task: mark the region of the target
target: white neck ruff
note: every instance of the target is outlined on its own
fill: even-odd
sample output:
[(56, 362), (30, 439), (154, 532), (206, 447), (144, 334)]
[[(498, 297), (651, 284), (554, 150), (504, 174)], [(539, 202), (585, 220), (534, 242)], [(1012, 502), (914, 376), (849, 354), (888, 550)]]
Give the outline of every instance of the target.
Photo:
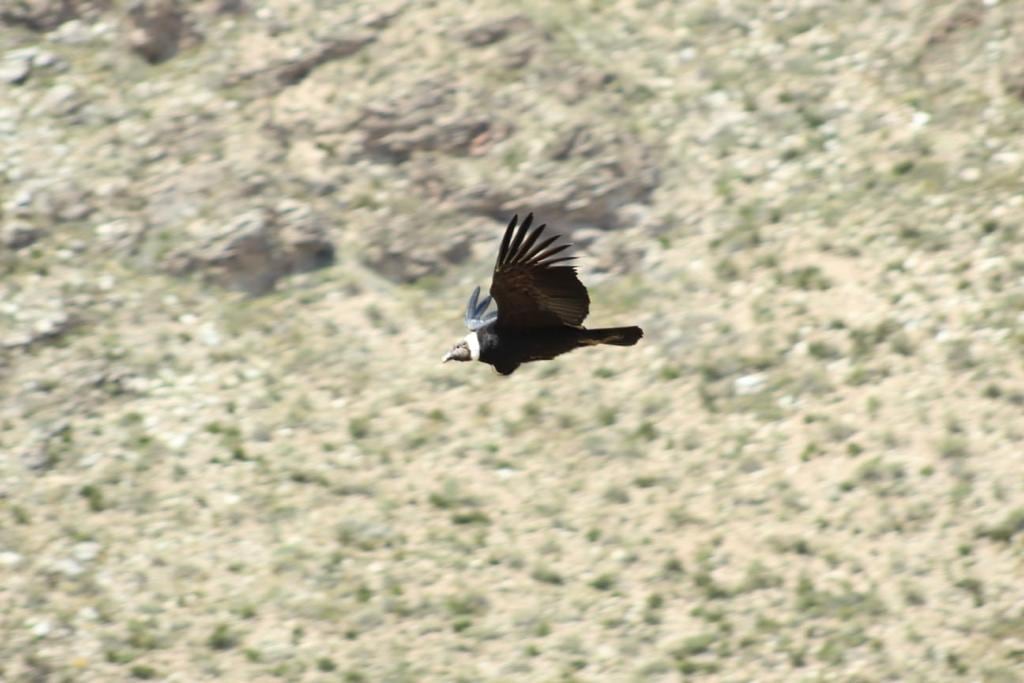
[(470, 351), (471, 359), (474, 361), (478, 361), (480, 357), (481, 346), (476, 332), (472, 332), (465, 337), (465, 340)]

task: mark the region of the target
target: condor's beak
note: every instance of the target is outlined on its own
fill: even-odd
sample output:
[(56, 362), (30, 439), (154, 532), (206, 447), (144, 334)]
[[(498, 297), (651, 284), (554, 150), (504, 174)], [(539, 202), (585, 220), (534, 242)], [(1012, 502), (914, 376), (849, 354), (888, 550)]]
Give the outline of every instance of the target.
[(454, 352), (450, 351), (443, 356), (442, 360), (442, 364), (447, 362), (453, 359), (453, 353)]

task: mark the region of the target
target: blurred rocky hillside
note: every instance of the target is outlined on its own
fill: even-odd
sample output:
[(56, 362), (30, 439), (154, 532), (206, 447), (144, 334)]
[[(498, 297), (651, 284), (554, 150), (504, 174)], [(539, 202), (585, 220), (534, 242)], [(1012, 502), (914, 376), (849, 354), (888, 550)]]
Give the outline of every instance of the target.
[[(1024, 681), (1024, 0), (810, 2), (590, 0), (311, 2), (287, 0), (0, 0), (0, 681), (343, 681)], [(462, 334), (462, 307), (474, 284), (486, 285), (505, 221), (528, 210), (575, 242), (596, 325), (642, 324), (647, 335), (637, 348), (583, 351), (500, 378), (484, 365), (440, 366), (440, 355)]]

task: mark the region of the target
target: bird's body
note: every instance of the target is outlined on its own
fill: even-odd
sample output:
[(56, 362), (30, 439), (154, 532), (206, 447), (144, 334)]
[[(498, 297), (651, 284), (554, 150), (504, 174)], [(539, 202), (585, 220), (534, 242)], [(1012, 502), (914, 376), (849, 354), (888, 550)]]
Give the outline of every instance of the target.
[[(509, 375), (524, 362), (552, 359), (577, 348), (602, 344), (632, 346), (643, 336), (642, 330), (636, 326), (587, 330), (581, 325), (589, 311), (589, 295), (577, 277), (574, 266), (564, 264), (575, 257), (555, 257), (570, 245), (551, 246), (557, 235), (537, 243), (546, 226), (542, 225), (530, 233), (531, 213), (516, 232), (517, 217), (513, 217), (503, 238), (490, 289), (490, 296), (479, 302), (479, 287), (472, 293), (464, 319), (471, 332), (445, 356), (444, 360), (479, 361), (492, 365), (500, 374)], [(497, 313), (485, 313), (492, 297), (499, 304)]]
[(493, 322), (469, 335), (475, 335), (480, 351), (474, 359), (492, 365), (500, 374), (509, 375), (522, 363), (540, 360), (548, 360), (578, 348), (600, 344), (609, 344), (626, 346), (635, 344), (642, 334), (637, 327), (594, 330), (564, 326), (501, 331)]

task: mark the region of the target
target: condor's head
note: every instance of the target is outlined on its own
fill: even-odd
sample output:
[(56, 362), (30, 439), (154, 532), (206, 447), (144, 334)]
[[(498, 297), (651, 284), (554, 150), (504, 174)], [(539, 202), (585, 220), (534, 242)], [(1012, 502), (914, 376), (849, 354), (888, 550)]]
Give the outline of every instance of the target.
[(476, 333), (472, 332), (461, 340), (447, 352), (443, 358), (443, 362), (453, 361), (466, 361), (479, 360), (480, 350), (480, 345)]
[(480, 288), (476, 286), (468, 302), (465, 314), (465, 325), (472, 331), (456, 344), (443, 358), (443, 362), (454, 361), (474, 361), (480, 359), (481, 344), (476, 331), (492, 322), (497, 318), (497, 313), (493, 311), (488, 313), (487, 310), (492, 300), (491, 296), (487, 296), (480, 301)]

